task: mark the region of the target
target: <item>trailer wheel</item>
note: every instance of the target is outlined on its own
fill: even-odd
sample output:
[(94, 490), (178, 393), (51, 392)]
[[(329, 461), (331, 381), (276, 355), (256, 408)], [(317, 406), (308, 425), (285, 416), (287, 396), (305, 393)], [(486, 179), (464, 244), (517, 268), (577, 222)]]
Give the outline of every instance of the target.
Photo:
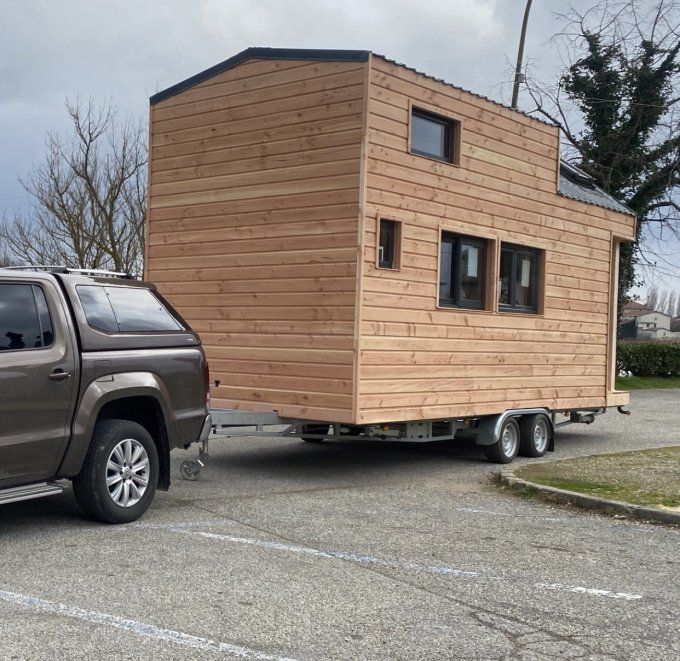
[(330, 429), (330, 425), (316, 424), (310, 424), (308, 425), (304, 425), (301, 430), (301, 438), (304, 442), (311, 443), (319, 443), (323, 442), (324, 438), (311, 438), (304, 435), (306, 433), (310, 434), (323, 435), (325, 436), (328, 435)]
[(547, 415), (539, 414), (524, 416), (520, 419), (520, 441), (519, 454), (523, 456), (537, 458), (545, 455), (550, 443), (552, 432), (552, 427)]
[(506, 464), (512, 462), (518, 452), (520, 443), (520, 428), (515, 418), (509, 417), (503, 424), (499, 434), (499, 438), (494, 444), (482, 446), (489, 461), (496, 463)]

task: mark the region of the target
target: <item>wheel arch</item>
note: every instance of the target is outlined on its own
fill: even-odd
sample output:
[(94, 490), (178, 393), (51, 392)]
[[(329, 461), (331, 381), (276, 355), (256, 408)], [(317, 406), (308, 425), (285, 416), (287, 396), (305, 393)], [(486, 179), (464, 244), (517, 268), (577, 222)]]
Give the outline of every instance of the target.
[(93, 381), (83, 393), (74, 419), (71, 440), (63, 459), (59, 471), (59, 477), (73, 477), (80, 472), (87, 453), (95, 426), (99, 420), (117, 417), (137, 422), (146, 428), (154, 439), (158, 449), (160, 465), (159, 488), (166, 490), (169, 486), (170, 461), (169, 452), (175, 432), (175, 421), (166, 403), (170, 398), (163, 383), (154, 375), (150, 373), (115, 374), (115, 379), (104, 381)]

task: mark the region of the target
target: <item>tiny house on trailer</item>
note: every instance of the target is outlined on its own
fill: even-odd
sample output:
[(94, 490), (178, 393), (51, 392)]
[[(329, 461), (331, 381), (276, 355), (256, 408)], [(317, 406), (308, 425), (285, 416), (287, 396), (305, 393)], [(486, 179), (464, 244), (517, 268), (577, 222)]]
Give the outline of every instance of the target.
[(570, 420), (590, 422), (596, 412), (628, 403), (628, 394), (614, 390), (618, 244), (635, 239), (635, 214), (597, 187), (585, 173), (559, 160), (559, 128), (370, 52), (251, 48), (150, 98), (150, 173), (146, 274), (201, 335), (215, 380), (211, 401), (217, 409), (257, 412), (268, 411), (302, 424), (310, 441), (329, 433), (391, 438), (451, 437), (460, 429), (485, 444), (490, 458), (508, 462), (519, 449), (530, 455), (546, 451), (556, 412), (566, 412)]

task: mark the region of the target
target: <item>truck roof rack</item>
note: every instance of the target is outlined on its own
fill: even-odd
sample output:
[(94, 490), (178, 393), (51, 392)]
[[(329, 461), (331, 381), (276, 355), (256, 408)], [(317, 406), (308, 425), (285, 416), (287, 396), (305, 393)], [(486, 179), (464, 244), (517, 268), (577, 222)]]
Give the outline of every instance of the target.
[(124, 279), (136, 279), (135, 276), (125, 272), (118, 272), (109, 270), (97, 269), (84, 269), (72, 268), (61, 265), (26, 265), (24, 266), (16, 266), (4, 267), (10, 270), (18, 270), (47, 271), (53, 273), (86, 275), (90, 275), (108, 277), (114, 277)]

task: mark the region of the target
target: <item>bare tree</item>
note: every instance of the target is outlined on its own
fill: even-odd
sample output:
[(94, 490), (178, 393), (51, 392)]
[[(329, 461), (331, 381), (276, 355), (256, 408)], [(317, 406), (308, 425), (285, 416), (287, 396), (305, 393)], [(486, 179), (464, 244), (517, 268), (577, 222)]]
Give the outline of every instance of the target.
[(659, 299), (657, 305), (655, 309), (660, 312), (666, 312), (668, 307), (669, 299), (669, 290), (662, 290), (659, 295)]
[(672, 317), (676, 317), (676, 312), (678, 305), (678, 292), (673, 290), (669, 295), (667, 307), (665, 311), (668, 314)]
[(32, 264), (61, 264), (76, 268), (104, 268), (138, 274), (142, 269), (146, 207), (146, 179), (147, 147), (142, 123), (126, 119), (119, 122), (117, 109), (109, 104), (98, 106), (91, 99), (85, 104), (67, 100), (66, 109), (72, 123), (72, 133), (66, 137), (48, 134), (43, 162), (29, 173), (22, 183), (33, 200), (29, 216), (18, 214), (5, 218), (0, 227), (0, 241), (4, 242), (11, 257), (18, 262)]
[[(534, 111), (558, 125), (563, 130), (565, 155), (593, 176), (601, 187), (624, 201), (639, 216), (638, 232), (646, 227), (653, 232), (665, 229), (680, 237), (680, 0), (601, 0), (582, 13), (572, 8), (559, 17), (564, 28), (553, 38), (564, 58), (564, 68), (554, 84), (544, 84), (529, 77), (528, 89), (535, 104)], [(659, 251), (648, 256), (625, 243), (621, 250), (620, 292), (622, 302), (635, 277), (636, 260), (672, 271), (677, 268), (675, 260)]]
[(657, 287), (651, 287), (648, 291), (646, 300), (645, 301), (645, 307), (652, 310), (656, 310), (658, 306), (659, 302), (659, 293)]

